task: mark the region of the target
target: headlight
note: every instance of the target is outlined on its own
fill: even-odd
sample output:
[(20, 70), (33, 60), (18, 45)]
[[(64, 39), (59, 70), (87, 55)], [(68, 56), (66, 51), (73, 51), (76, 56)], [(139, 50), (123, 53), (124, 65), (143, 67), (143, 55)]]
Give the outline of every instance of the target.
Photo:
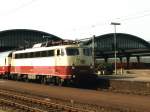
[(77, 76), (73, 75), (72, 74), (72, 78), (75, 78)]
[(73, 63), (72, 65), (72, 69), (75, 69), (75, 65)]
[(94, 68), (92, 64), (90, 64), (90, 69), (93, 69)]
[(72, 69), (75, 69), (74, 65), (73, 67), (72, 65)]

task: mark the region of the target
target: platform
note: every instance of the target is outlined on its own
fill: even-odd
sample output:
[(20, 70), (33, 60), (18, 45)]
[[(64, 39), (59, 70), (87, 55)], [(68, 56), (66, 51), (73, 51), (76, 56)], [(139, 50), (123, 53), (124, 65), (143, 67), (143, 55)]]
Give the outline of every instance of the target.
[(100, 89), (107, 89), (113, 91), (127, 93), (133, 94), (150, 95), (150, 70), (127, 70), (125, 74), (121, 75), (117, 74), (119, 75), (103, 75), (99, 76), (98, 82), (99, 84)]

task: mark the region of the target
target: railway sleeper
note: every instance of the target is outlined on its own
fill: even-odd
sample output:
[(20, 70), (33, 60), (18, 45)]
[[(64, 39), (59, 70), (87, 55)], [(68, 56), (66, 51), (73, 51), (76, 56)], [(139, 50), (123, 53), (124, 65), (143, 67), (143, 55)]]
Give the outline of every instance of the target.
[[(25, 105), (20, 104), (15, 102), (13, 102), (8, 100), (5, 100), (5, 99), (0, 99), (0, 103), (5, 105), (5, 106), (11, 106), (13, 108), (15, 107), (15, 108), (22, 109), (22, 110), (25, 110), (29, 112), (44, 112), (43, 110), (37, 108), (33, 108)], [(46, 112), (46, 111), (45, 112)]]

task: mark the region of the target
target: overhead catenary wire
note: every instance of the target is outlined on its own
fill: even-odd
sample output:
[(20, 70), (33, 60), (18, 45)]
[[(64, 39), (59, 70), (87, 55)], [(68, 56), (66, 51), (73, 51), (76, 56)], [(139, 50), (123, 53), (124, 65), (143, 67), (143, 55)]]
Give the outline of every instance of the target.
[(127, 22), (133, 20), (140, 19), (141, 18), (150, 16), (150, 10), (143, 10), (145, 11), (141, 11), (134, 14), (130, 14), (125, 16), (115, 18), (106, 20), (99, 23), (93, 24), (89, 26), (85, 27), (82, 27), (84, 30), (89, 28), (102, 27), (106, 26), (110, 24), (110, 21), (111, 23), (113, 19), (113, 21), (122, 22)]
[(37, 1), (39, 0), (31, 0), (28, 2), (26, 2), (17, 7), (13, 8), (12, 9), (1, 14), (0, 15), (1, 16), (6, 16), (14, 13), (28, 6)]
[(146, 10), (135, 14), (124, 16), (125, 17), (115, 18), (121, 21), (128, 21), (138, 19), (145, 17), (150, 16), (150, 10)]
[[(139, 20), (145, 17), (146, 17), (150, 16), (150, 9), (146, 10), (140, 11), (127, 15), (125, 15), (121, 17), (117, 17), (112, 19), (113, 18), (110, 18), (106, 20), (101, 21), (94, 24), (89, 25), (81, 26), (77, 28), (73, 28), (71, 31), (75, 32), (76, 34), (78, 33), (82, 33), (83, 36), (81, 37), (85, 36), (84, 37), (88, 38), (90, 36), (95, 35), (97, 35), (93, 32), (100, 28), (107, 29), (111, 22), (117, 22), (122, 23), (131, 21), (135, 21), (139, 19)], [(89, 34), (84, 36), (85, 32), (86, 32), (88, 33)], [(103, 33), (102, 31), (101, 33)]]

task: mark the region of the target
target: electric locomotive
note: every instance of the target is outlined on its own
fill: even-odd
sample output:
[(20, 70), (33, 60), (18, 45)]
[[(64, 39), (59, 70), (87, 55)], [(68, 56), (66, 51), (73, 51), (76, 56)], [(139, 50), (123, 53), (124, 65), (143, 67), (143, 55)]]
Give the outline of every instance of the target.
[(30, 80), (28, 79), (36, 80), (40, 81), (44, 83), (50, 83), (61, 84), (64, 82), (72, 82), (82, 78), (82, 79), (86, 78), (86, 76), (93, 74), (93, 62), (91, 48), (89, 47), (78, 44), (65, 44), (61, 43), (55, 45), (51, 43), (47, 42), (45, 43), (37, 44), (32, 48), (25, 49), (12, 52), (11, 56), (10, 70), (10, 75), (11, 79)]

